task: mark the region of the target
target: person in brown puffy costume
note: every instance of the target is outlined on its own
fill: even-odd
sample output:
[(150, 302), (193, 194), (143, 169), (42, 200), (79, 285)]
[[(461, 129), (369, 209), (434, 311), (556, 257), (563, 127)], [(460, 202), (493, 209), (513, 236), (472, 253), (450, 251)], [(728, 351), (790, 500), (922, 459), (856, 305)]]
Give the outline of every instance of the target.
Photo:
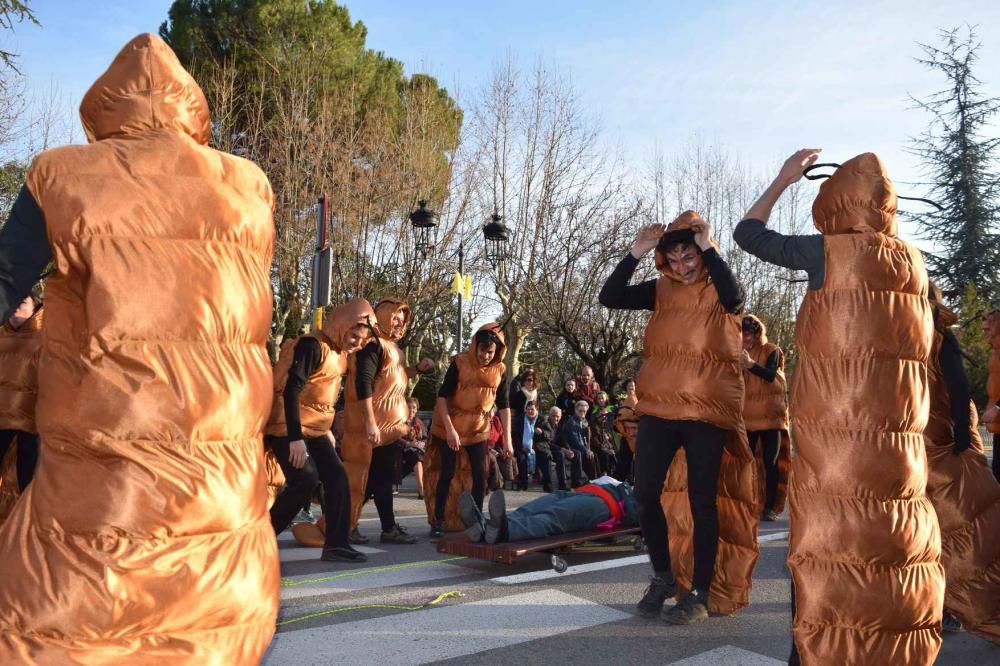
[(270, 509), (271, 522), (276, 534), (286, 529), (320, 482), (323, 486), (324, 544), (321, 559), (325, 561), (365, 562), (368, 557), (350, 546), (351, 508), (350, 491), (345, 468), (335, 448), (336, 443), (332, 430), (342, 379), (347, 370), (348, 355), (364, 347), (376, 327), (375, 313), (366, 299), (351, 300), (331, 310), (320, 330), (286, 342), (282, 345), (274, 372), (274, 396), (271, 414), (266, 431), (265, 444), (274, 454), (287, 482)]
[[(431, 436), (427, 451), (429, 465), (425, 473), (425, 498), (432, 539), (443, 538), (445, 529), (456, 531), (464, 529), (458, 506), (461, 494), (470, 491), (477, 507), (482, 510), (485, 493), (485, 479), (487, 466), (487, 441), (490, 435), (491, 409), (496, 407), (503, 426), (504, 449), (509, 457), (513, 455), (508, 389), (503, 360), (506, 347), (503, 332), (497, 324), (486, 324), (474, 335), (468, 351), (453, 357), (440, 388), (432, 421)], [(466, 453), (459, 464), (461, 450)]]
[(35, 158), (0, 239), (0, 311), (5, 321), (52, 261), (55, 267), (47, 278), (36, 418), (42, 449), (36, 474), (0, 531), (0, 664), (249, 664), (259, 662), (274, 633), (279, 600), (279, 565), (275, 538), (267, 517), (262, 435), (271, 401), (271, 367), (266, 348), (272, 313), (270, 273), (274, 235), (271, 188), (263, 172), (251, 162), (207, 147), (213, 126), (203, 93), (162, 39), (146, 33), (130, 41), (88, 91), (79, 107), (88, 143), (47, 150)]
[(989, 370), (987, 385), (988, 402), (983, 414), (983, 421), (987, 431), (993, 435), (992, 470), (997, 481), (1000, 482), (1000, 434), (1000, 307), (993, 307), (983, 318), (982, 327), (983, 333), (992, 348), (992, 352), (989, 362)]
[(790, 414), (796, 446), (789, 483), (790, 531), (789, 563), (794, 587), (793, 663), (930, 666), (938, 654), (945, 584), (938, 519), (927, 495), (928, 465), (923, 436), (929, 417), (928, 368), (935, 333), (926, 272), (920, 251), (897, 238), (896, 191), (878, 157), (868, 152), (845, 162), (823, 183), (811, 210), (819, 235), (786, 236), (765, 227), (776, 199), (818, 159), (818, 149), (804, 149), (789, 157), (776, 178), (735, 229), (734, 239), (744, 250), (768, 262), (808, 273), (808, 288), (797, 318), (796, 338), (799, 361), (792, 381)]
[[(644, 362), (636, 381), (640, 422), (636, 446), (635, 487), (643, 535), (647, 543), (654, 576), (637, 610), (648, 617), (660, 615), (669, 624), (688, 624), (707, 619), (710, 605), (721, 612), (732, 612), (746, 601), (752, 569), (756, 561), (756, 478), (742, 420), (744, 390), (740, 357), (740, 313), (744, 291), (712, 242), (710, 225), (694, 211), (686, 211), (667, 227), (652, 224), (641, 229), (629, 252), (605, 283), (598, 298), (604, 307), (653, 310), (644, 338)], [(712, 589), (720, 546), (719, 506), (720, 476), (730, 478), (723, 470), (727, 447), (738, 486), (749, 494), (745, 502), (729, 503), (735, 514), (728, 516), (722, 540), (728, 544), (718, 564), (727, 570), (717, 590)], [(641, 258), (653, 249), (662, 277), (632, 286), (628, 283)], [(678, 586), (688, 590), (674, 607), (664, 609), (665, 599), (678, 593)], [(661, 500), (669, 470), (674, 475), (669, 496)], [(730, 527), (742, 535), (734, 540)]]
[(35, 421), (35, 408), (38, 386), (38, 362), (41, 349), (41, 336), (43, 313), (41, 302), (32, 295), (25, 298), (12, 315), (0, 328), (0, 524), (2, 524), (20, 493), (24, 491), (33, 476), (38, 457), (38, 436)]
[(393, 507), (393, 485), (397, 455), (400, 449), (400, 440), (409, 431), (407, 401), (408, 381), (419, 373), (434, 370), (434, 362), (424, 358), (418, 366), (405, 367), (405, 354), (397, 343), (405, 334), (412, 315), (409, 306), (399, 299), (385, 298), (374, 307), (378, 324), (376, 337), (348, 360), (348, 374), (345, 392), (344, 433), (341, 443), (341, 452), (348, 476), (351, 496), (351, 543), (362, 544), (369, 542), (358, 529), (362, 507), (369, 489), (374, 498), (382, 529), (380, 543), (413, 544), (418, 540), (396, 522)]
[(963, 625), (968, 631), (1000, 645), (1000, 540), (994, 537), (1000, 533), (1000, 488), (987, 464), (978, 430), (977, 415), (964, 367), (961, 346), (951, 329), (959, 319), (944, 303), (940, 290), (932, 283), (929, 296), (934, 310), (935, 333), (929, 374), (930, 414), (924, 438), (930, 470), (927, 492), (938, 516), (942, 537), (942, 559), (947, 581), (945, 592), (946, 628), (957, 629)]
[(744, 380), (746, 389), (744, 412), (744, 421), (750, 444), (762, 468), (765, 489), (762, 521), (774, 521), (783, 511), (787, 489), (787, 474), (791, 463), (790, 442), (788, 430), (788, 410), (783, 352), (780, 348), (768, 340), (766, 328), (761, 320), (753, 315), (745, 315), (742, 322), (743, 351), (741, 361), (745, 370)]

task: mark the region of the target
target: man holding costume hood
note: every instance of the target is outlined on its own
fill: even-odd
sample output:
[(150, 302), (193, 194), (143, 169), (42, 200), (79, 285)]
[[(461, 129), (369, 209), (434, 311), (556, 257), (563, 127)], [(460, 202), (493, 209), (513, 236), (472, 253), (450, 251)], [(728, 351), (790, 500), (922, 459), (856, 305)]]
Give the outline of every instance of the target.
[(332, 431), (342, 378), (347, 369), (349, 355), (362, 348), (372, 334), (376, 323), (374, 310), (366, 299), (352, 299), (330, 311), (320, 330), (283, 343), (274, 372), (274, 397), (271, 416), (266, 432), (265, 443), (273, 452), (286, 479), (286, 485), (269, 511), (275, 534), (285, 530), (319, 483), (323, 483), (324, 511), (324, 545), (321, 559), (327, 561), (366, 562), (368, 557), (350, 546), (351, 507), (350, 492), (346, 471), (336, 451)]
[(271, 366), (266, 349), (272, 309), (270, 274), (274, 234), (271, 187), (262, 171), (249, 161), (208, 148), (212, 120), (203, 93), (161, 38), (147, 33), (130, 40), (86, 94), (79, 110), (89, 143), (47, 150), (35, 158), (0, 239), (0, 315), (5, 321), (53, 260), (54, 269), (47, 279), (36, 419), (42, 447), (40, 467), (0, 532), (0, 664), (194, 663), (246, 664), (259, 662), (273, 635), (279, 600), (279, 567), (274, 533), (268, 523), (261, 437), (270, 405)]
[(375, 306), (375, 315), (378, 323), (377, 334), (366, 346), (349, 358), (344, 413), (345, 427), (341, 449), (350, 484), (352, 543), (366, 543), (368, 539), (359, 534), (358, 525), (367, 490), (370, 485), (382, 527), (380, 543), (412, 544), (418, 540), (395, 521), (392, 488), (400, 439), (408, 433), (407, 389), (409, 380), (420, 372), (431, 372), (434, 368), (434, 362), (425, 358), (418, 366), (405, 367), (405, 354), (397, 342), (405, 335), (412, 316), (410, 306), (397, 298), (385, 298)]

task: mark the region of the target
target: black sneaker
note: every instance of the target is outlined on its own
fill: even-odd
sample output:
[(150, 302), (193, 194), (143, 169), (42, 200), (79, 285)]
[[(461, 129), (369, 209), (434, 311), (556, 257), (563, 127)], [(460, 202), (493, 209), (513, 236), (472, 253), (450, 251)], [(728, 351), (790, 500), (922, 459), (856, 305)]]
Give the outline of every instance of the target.
[(687, 594), (674, 606), (663, 610), (660, 618), (669, 625), (690, 625), (708, 619), (707, 599), (696, 591), (692, 591)]
[(431, 528), (429, 534), (429, 539), (436, 540), (444, 538), (445, 535), (443, 527), (444, 525), (444, 521), (436, 521), (434, 525)]
[(761, 520), (767, 522), (773, 522), (777, 520), (778, 516), (773, 510), (768, 509), (764, 511), (761, 517)]
[(482, 541), (485, 533), (487, 523), (485, 518), (479, 509), (470, 493), (466, 492), (461, 495), (459, 502), (459, 511), (460, 517), (466, 529), (466, 534), (471, 542), (476, 543)]
[(360, 552), (349, 546), (344, 547), (324, 548), (320, 559), (323, 561), (336, 561), (354, 563), (361, 563), (366, 562), (368, 558), (365, 554)]
[(637, 605), (638, 613), (644, 617), (653, 618), (660, 614), (667, 598), (675, 597), (677, 590), (676, 581), (667, 581), (660, 577), (655, 576), (650, 578), (650, 583), (645, 592), (643, 597)]
[(364, 536), (360, 533), (359, 528), (355, 527), (352, 531), (349, 536), (349, 543), (354, 544), (363, 545), (369, 543), (369, 538)]
[(496, 491), (490, 498), (488, 507), (489, 511), (489, 518), (485, 530), (485, 539), (488, 544), (495, 544), (500, 540), (502, 529), (506, 520), (506, 505), (503, 491)]
[(405, 545), (417, 543), (417, 537), (408, 533), (402, 526), (396, 523), (390, 531), (382, 531), (380, 538), (380, 543), (389, 544), (403, 544)]

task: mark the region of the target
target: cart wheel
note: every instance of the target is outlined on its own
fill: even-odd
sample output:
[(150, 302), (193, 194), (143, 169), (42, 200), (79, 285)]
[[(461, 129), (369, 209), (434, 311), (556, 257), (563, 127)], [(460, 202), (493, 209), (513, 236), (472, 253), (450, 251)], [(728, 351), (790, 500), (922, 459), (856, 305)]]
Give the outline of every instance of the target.
[(563, 558), (557, 555), (551, 555), (550, 559), (551, 565), (556, 572), (560, 574), (564, 573), (567, 569), (568, 565), (567, 561)]
[(643, 552), (645, 549), (645, 544), (644, 540), (642, 536), (636, 536), (635, 540), (633, 545), (636, 552)]

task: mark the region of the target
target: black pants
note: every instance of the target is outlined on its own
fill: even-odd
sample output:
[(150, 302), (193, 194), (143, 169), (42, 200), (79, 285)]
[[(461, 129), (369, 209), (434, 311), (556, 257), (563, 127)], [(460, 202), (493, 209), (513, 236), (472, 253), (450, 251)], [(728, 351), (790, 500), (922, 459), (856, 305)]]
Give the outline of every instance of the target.
[(14, 430), (0, 430), (0, 461), (5, 456), (12, 441), (16, 438), (16, 469), (19, 491), (23, 492), (31, 480), (37, 464), (39, 453), (39, 438), (37, 433), (30, 433)]
[(614, 475), (614, 478), (623, 482), (630, 481), (632, 475), (633, 461), (633, 454), (627, 443), (623, 440), (617, 459), (617, 463)]
[(617, 458), (614, 452), (603, 449), (599, 449), (595, 454), (599, 468), (599, 476), (602, 475), (614, 476), (618, 463)]
[(564, 453), (572, 449), (557, 447), (552, 447), (552, 456), (555, 464), (558, 487), (561, 490), (568, 490), (569, 488), (566, 483), (565, 472), (565, 463), (568, 459), (571, 468), (571, 482), (574, 487), (578, 486), (582, 482), (583, 470), (583, 464), (582, 457), (579, 451), (574, 451), (574, 457), (569, 460)]
[(778, 459), (780, 450), (781, 430), (752, 431), (748, 433), (749, 443), (752, 451), (756, 454), (758, 447), (763, 447), (762, 456), (765, 472), (765, 501), (764, 506), (765, 510), (773, 510), (779, 479)]
[[(424, 457), (424, 451), (416, 447), (408, 447), (404, 446), (402, 450), (402, 465), (401, 478), (404, 478), (414, 471), (417, 464), (423, 461)], [(418, 487), (418, 493), (422, 494), (423, 489)]]
[(992, 468), (994, 475), (998, 482), (1000, 482), (1000, 434), (994, 434), (993, 439)]
[(393, 504), (393, 486), (397, 452), (400, 445), (398, 441), (373, 449), (368, 478), (369, 491), (373, 497), (383, 531), (387, 532), (392, 530), (396, 523)]
[(302, 468), (294, 468), (289, 461), (289, 441), (287, 437), (269, 437), (265, 438), (266, 444), (271, 447), (286, 479), (286, 485), (278, 496), (270, 511), (271, 522), (276, 534), (287, 528), (307, 499), (311, 497), (319, 483), (323, 486), (323, 511), (326, 521), (325, 548), (348, 546), (351, 520), (351, 506), (349, 485), (345, 469), (335, 449), (325, 437), (305, 439), (309, 456)]
[(536, 468), (540, 473), (543, 489), (547, 493), (552, 492), (551, 471), (551, 466), (553, 461), (553, 457), (551, 453), (551, 449), (546, 448), (545, 450), (536, 449)]
[[(435, 499), (435, 517), (438, 522), (443, 522), (447, 500), (456, 467), (458, 452), (453, 451), (444, 440), (435, 438), (440, 458), (440, 470)], [(468, 455), (471, 468), (472, 480), (472, 496), (478, 507), (482, 510), (485, 494), (486, 454), (486, 442), (481, 442), (473, 445), (460, 447)]]
[(661, 495), (669, 467), (678, 449), (683, 448), (686, 454), (688, 493), (694, 527), (693, 543), (694, 567), (693, 587), (701, 593), (708, 593), (713, 576), (718, 547), (719, 527), (717, 504), (718, 480), (725, 441), (725, 430), (705, 422), (665, 420), (646, 415), (640, 419), (635, 462), (635, 497), (639, 510), (639, 521), (654, 571), (658, 576), (671, 570), (668, 543), (668, 527), (661, 504)]

